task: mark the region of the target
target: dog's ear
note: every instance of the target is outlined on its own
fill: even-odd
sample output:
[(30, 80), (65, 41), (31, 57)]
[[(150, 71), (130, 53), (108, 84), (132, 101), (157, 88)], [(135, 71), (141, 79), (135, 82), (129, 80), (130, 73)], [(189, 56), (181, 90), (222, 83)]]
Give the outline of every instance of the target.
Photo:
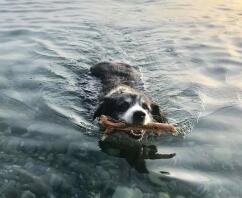
[(112, 106), (113, 102), (112, 98), (109, 97), (105, 97), (100, 104), (94, 113), (93, 118), (94, 121), (96, 118), (102, 116), (100, 115), (105, 115), (110, 116), (112, 110)]
[(96, 118), (101, 116), (102, 114), (102, 112), (104, 108), (103, 109), (104, 104), (102, 102), (95, 111), (93, 116), (93, 120), (97, 119)]
[(151, 113), (154, 120), (161, 123), (165, 123), (168, 122), (167, 117), (166, 119), (165, 114), (163, 111), (162, 113), (159, 107), (156, 103), (152, 103), (151, 106)]

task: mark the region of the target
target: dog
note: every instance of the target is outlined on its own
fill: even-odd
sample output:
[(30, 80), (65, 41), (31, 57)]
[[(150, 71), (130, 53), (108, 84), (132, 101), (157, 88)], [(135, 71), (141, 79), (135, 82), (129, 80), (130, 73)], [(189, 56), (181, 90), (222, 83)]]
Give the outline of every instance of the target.
[[(91, 74), (100, 79), (102, 83), (103, 87), (100, 97), (100, 101), (93, 115), (93, 120), (103, 115), (109, 116), (117, 120), (122, 120), (128, 123), (144, 125), (153, 122), (158, 122), (163, 123), (167, 122), (167, 119), (161, 111), (159, 106), (151, 100), (151, 98), (145, 94), (140, 71), (136, 68), (124, 63), (106, 62), (102, 62), (90, 67)], [(130, 134), (122, 133), (115, 133), (104, 138), (99, 141), (99, 146), (104, 153), (126, 159), (130, 166), (135, 168), (139, 173), (147, 173), (149, 172), (146, 166), (145, 159), (168, 159), (172, 158), (176, 155), (175, 153), (167, 154), (159, 154), (156, 146), (147, 144), (137, 140), (142, 140), (145, 131), (134, 132), (132, 130)]]
[[(161, 111), (159, 106), (154, 102), (144, 93), (143, 84), (141, 79), (141, 75), (140, 71), (136, 68), (124, 63), (106, 62), (102, 62), (93, 66), (90, 70), (93, 75), (100, 79), (103, 85), (102, 95), (100, 95), (100, 103), (94, 113), (93, 119), (97, 118), (103, 115), (109, 116), (117, 120), (122, 120), (130, 124), (135, 124), (144, 125), (155, 121), (156, 122), (164, 123), (168, 121)], [(139, 139), (144, 135), (144, 131), (140, 131), (135, 133), (132, 131), (132, 135)]]

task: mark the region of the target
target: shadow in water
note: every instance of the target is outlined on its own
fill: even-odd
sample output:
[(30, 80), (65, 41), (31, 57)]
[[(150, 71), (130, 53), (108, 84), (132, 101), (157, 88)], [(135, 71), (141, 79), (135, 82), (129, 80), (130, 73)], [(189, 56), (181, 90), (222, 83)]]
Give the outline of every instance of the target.
[[(176, 155), (175, 153), (167, 154), (162, 154), (158, 153), (157, 147), (154, 145), (142, 142), (130, 137), (129, 135), (122, 133), (118, 133), (118, 132), (108, 136), (104, 136), (99, 142), (99, 146), (103, 152), (109, 155), (115, 156), (118, 157), (125, 158), (130, 165), (130, 166), (135, 168), (138, 172), (143, 173), (147, 173), (149, 172), (146, 166), (146, 164), (145, 160), (148, 159), (154, 160), (157, 159), (168, 159), (172, 158)], [(168, 172), (162, 171), (161, 172), (165, 174), (169, 174)]]

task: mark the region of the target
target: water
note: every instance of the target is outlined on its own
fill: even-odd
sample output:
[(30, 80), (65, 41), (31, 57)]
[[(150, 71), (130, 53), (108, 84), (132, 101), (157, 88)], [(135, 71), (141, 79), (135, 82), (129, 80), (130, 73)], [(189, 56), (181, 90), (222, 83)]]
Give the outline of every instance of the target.
[[(192, 197), (231, 198), (242, 197), (242, 156), (241, 152), (242, 144), (241, 122), (242, 112), (241, 98), (242, 94), (242, 4), (240, 0), (206, 0), (136, 1), (99, 0), (83, 1), (66, 1), (62, 0), (30, 1), (26, 0), (14, 1), (0, 0), (0, 166), (0, 195), (5, 198), (48, 197), (106, 197), (142, 197), (146, 198), (161, 197)], [(152, 137), (148, 141), (157, 147), (159, 153), (177, 153), (173, 159), (145, 160), (149, 174), (141, 174), (130, 166), (125, 159), (112, 156), (100, 151), (98, 141), (101, 136), (96, 124), (91, 122), (91, 115), (97, 102), (97, 96), (100, 90), (100, 83), (88, 73), (90, 66), (104, 60), (122, 61), (139, 67), (142, 72), (145, 89), (167, 113), (170, 120), (186, 130), (186, 137)]]

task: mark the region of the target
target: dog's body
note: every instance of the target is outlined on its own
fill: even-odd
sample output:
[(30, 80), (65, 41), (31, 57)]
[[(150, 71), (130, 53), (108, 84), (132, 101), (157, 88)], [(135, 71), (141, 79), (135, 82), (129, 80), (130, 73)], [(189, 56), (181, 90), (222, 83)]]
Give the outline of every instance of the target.
[(101, 62), (91, 67), (91, 73), (95, 76), (101, 79), (103, 84), (103, 90), (104, 94), (106, 94), (113, 89), (119, 86), (120, 85), (126, 85), (130, 87), (132, 87), (136, 89), (142, 89), (141, 79), (141, 75), (137, 68), (131, 66), (127, 64), (121, 63), (105, 62)]
[(151, 101), (151, 99), (143, 93), (143, 85), (141, 80), (141, 76), (140, 72), (136, 68), (124, 63), (103, 62), (96, 65), (91, 68), (91, 73), (95, 76), (101, 79), (103, 86), (103, 94), (101, 98), (101, 102), (98, 107), (94, 115), (94, 119), (103, 115), (109, 116), (115, 119), (119, 120), (123, 120), (131, 124), (146, 124), (154, 121), (159, 122), (166, 122), (167, 120), (161, 112), (158, 105)]

